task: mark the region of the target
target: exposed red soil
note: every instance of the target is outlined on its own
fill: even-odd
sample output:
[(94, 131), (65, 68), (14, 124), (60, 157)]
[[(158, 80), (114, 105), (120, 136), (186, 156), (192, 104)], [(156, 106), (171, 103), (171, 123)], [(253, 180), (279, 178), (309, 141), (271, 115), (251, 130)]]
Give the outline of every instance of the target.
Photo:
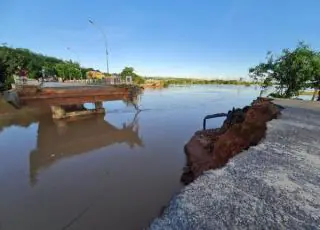
[(266, 123), (271, 120), (277, 118), (280, 113), (279, 107), (275, 105), (268, 99), (259, 98), (252, 102), (251, 106), (244, 107), (243, 109), (234, 109), (228, 113), (228, 115), (221, 128), (208, 130), (197, 131), (187, 144), (185, 146), (185, 152), (187, 160), (187, 164), (181, 177), (181, 181), (186, 184), (190, 183), (205, 171), (221, 167), (226, 164), (228, 160), (242, 151), (248, 149), (250, 146), (257, 145), (262, 138), (264, 138), (267, 128)]

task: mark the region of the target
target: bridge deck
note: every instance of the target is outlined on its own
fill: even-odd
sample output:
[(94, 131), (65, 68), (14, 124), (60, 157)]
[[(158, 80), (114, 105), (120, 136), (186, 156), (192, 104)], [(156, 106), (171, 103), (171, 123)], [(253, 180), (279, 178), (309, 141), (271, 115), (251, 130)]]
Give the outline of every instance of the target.
[(18, 92), (20, 101), (23, 105), (57, 105), (78, 104), (90, 102), (105, 101), (116, 100), (120, 100), (124, 99), (128, 97), (128, 88), (119, 88), (111, 86), (84, 86), (70, 87), (48, 88), (44, 88), (40, 90), (36, 87), (32, 87), (28, 86), (30, 87), (25, 87)]

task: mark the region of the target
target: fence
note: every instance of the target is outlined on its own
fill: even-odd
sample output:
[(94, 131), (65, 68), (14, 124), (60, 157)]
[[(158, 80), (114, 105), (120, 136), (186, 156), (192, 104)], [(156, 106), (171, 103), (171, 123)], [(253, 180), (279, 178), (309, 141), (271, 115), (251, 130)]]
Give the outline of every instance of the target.
[(113, 78), (95, 79), (91, 79), (71, 80), (66, 80), (63, 82), (50, 82), (34, 80), (34, 79), (21, 78), (17, 76), (14, 76), (14, 84), (12, 84), (12, 88), (22, 88), (25, 86), (29, 86), (31, 85), (43, 87), (56, 87), (71, 86), (92, 85), (115, 85), (128, 84), (132, 84), (132, 82), (131, 78), (127, 78), (123, 80), (119, 78)]
[(22, 78), (18, 76), (15, 75), (14, 77), (13, 75), (14, 83), (11, 84), (12, 88), (24, 88), (22, 87), (27, 85), (30, 86), (30, 85), (33, 86), (41, 86), (41, 82), (38, 82), (40, 81), (34, 79)]
[(66, 83), (74, 83), (90, 85), (113, 85), (126, 84), (130, 84), (133, 82), (131, 81), (126, 80), (122, 80), (119, 78), (106, 78), (102, 79), (91, 79), (73, 80), (67, 80), (63, 82)]

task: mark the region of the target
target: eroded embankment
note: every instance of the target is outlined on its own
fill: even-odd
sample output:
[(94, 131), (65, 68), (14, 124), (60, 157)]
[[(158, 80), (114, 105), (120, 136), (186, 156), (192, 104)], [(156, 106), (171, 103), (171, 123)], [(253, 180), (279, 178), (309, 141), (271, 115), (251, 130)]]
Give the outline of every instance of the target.
[(149, 230), (220, 229), (319, 229), (320, 223), (320, 129), (320, 103), (294, 100), (281, 100), (275, 99), (273, 103), (286, 107), (280, 112), (282, 116), (267, 123), (266, 137), (257, 145), (232, 158), (225, 166), (219, 169), (207, 171), (193, 182), (182, 189), (180, 193), (173, 197), (168, 206), (160, 217), (156, 218), (149, 226)]
[(258, 98), (257, 100), (253, 101), (251, 105), (247, 106), (242, 109), (234, 109), (228, 113), (228, 115), (221, 128), (208, 130), (197, 131), (187, 144), (185, 146), (185, 152), (187, 160), (187, 164), (182, 175), (181, 180), (183, 183), (188, 184), (198, 177), (205, 171), (221, 167), (227, 163), (229, 159), (244, 150), (248, 149), (250, 146), (257, 145), (261, 139), (265, 136), (266, 130), (266, 123), (271, 120), (277, 118), (280, 113), (280, 108), (268, 99)]

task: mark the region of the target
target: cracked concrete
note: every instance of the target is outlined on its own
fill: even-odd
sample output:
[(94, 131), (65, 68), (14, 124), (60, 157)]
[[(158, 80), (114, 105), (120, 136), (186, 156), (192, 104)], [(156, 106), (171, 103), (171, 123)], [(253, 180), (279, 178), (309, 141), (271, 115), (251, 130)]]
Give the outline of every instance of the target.
[(289, 100), (275, 100), (276, 103), (285, 107), (280, 118), (269, 122), (266, 138), (256, 146), (236, 156), (222, 169), (208, 171), (191, 184), (187, 186), (171, 200), (163, 215), (153, 221), (150, 226), (151, 230), (170, 229), (188, 229), (192, 230), (199, 229), (320, 229), (320, 103)]

